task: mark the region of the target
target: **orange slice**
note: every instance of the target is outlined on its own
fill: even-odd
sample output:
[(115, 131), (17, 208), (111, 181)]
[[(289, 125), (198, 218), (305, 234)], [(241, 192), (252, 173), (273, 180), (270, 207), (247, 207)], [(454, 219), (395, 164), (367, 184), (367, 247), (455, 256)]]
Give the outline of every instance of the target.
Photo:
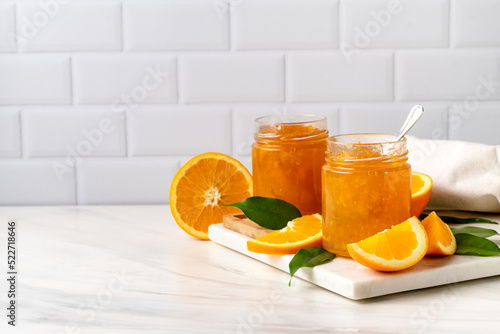
[(412, 172), (412, 188), (411, 205), (412, 209), (411, 215), (418, 217), (423, 212), (429, 201), (431, 193), (433, 182), (430, 176), (422, 173), (416, 172)]
[(403, 222), (356, 243), (347, 244), (347, 249), (351, 257), (361, 264), (375, 270), (384, 271), (396, 271), (405, 269), (412, 266), (417, 263), (425, 256), (428, 246), (428, 238), (424, 226), (416, 217), (412, 217)]
[(247, 247), (249, 251), (259, 253), (280, 255), (287, 254), (294, 254), (302, 248), (305, 248), (313, 246), (322, 246), (322, 217), (319, 213), (312, 215), (308, 215), (296, 218), (289, 222), (285, 228), (270, 233), (264, 236), (251, 240), (247, 241)]
[(429, 240), (429, 246), (427, 251), (427, 255), (451, 255), (455, 253), (457, 248), (457, 245), (455, 237), (447, 224), (442, 221), (433, 210), (422, 222), (423, 225), (426, 230)]
[(226, 207), (221, 205), (238, 202), (252, 196), (252, 178), (247, 169), (238, 161), (224, 154), (218, 153), (205, 153), (194, 157), (179, 169), (172, 182), (170, 190), (170, 203), (172, 215), (177, 223), (185, 232), (199, 239), (208, 239), (208, 226), (217, 223), (222, 223), (222, 215), (240, 212), (236, 207)]

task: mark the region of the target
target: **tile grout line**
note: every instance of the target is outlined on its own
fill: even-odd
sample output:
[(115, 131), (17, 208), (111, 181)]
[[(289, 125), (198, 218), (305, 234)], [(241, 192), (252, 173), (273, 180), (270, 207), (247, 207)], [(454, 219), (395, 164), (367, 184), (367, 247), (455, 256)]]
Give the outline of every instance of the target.
[(234, 146), (235, 142), (235, 135), (236, 133), (234, 120), (233, 113), (234, 111), (233, 106), (231, 103), (229, 106), (229, 119), (231, 130), (230, 143), (229, 148), (230, 146), (230, 156), (234, 157), (237, 153), (236, 154), (237, 148), (236, 150)]
[(70, 53), (69, 56), (69, 65), (70, 93), (70, 99), (71, 97), (70, 105), (74, 107), (76, 106), (76, 102), (74, 84), (75, 86), (74, 73), (74, 69), (73, 54), (75, 53)]
[[(129, 137), (130, 133), (129, 124), (129, 117), (130, 110), (126, 110), (128, 111), (123, 111), (123, 116), (124, 116), (123, 120), (124, 126), (124, 139), (125, 153), (125, 157), (126, 159), (131, 158), (131, 155), (129, 145)], [(118, 119), (120, 118), (118, 115)]]
[(446, 139), (450, 140), (450, 121), (449, 123), (450, 114), (451, 110), (450, 112), (451, 105), (449, 103), (446, 108), (446, 127)]
[(446, 107), (445, 117), (446, 121), (446, 135), (445, 139), (450, 139), (450, 133), (449, 129), (450, 125), (449, 118), (450, 118), (449, 111), (450, 106), (447, 102)]
[(22, 159), (26, 159), (26, 150), (24, 146), (25, 144), (24, 136), (26, 132), (27, 131), (23, 131), (23, 124), (24, 124), (22, 115), (23, 111), (23, 108), (20, 108), (19, 111), (18, 117), (19, 123), (19, 127), (20, 137), (19, 135), (20, 143), (20, 147), (19, 147)]
[(183, 97), (181, 93), (181, 72), (182, 74), (181, 65), (181, 56), (179, 53), (175, 53), (175, 67), (176, 75), (175, 79), (176, 91), (176, 98), (177, 100), (176, 105), (180, 106), (184, 106), (187, 104), (183, 103), (182, 104), (183, 98)]
[(180, 90), (181, 92), (180, 81), (180, 57), (179, 52), (178, 52), (173, 55), (175, 64), (174, 69), (175, 67), (175, 85), (176, 91), (175, 93), (176, 105), (182, 105), (181, 102), (181, 95)]
[(448, 1), (448, 24), (447, 29), (448, 27), (448, 33), (447, 35), (448, 39), (448, 43), (447, 47), (448, 49), (452, 49), (452, 21), (453, 19), (452, 12), (453, 4), (452, 6), (453, 1)]
[(288, 69), (289, 67), (289, 62), (288, 60), (289, 56), (289, 52), (285, 51), (283, 54), (283, 102), (285, 105), (289, 103), (290, 98), (288, 89), (287, 80), (289, 77)]
[(74, 174), (75, 192), (75, 205), (80, 205), (79, 197), (78, 192), (79, 184), (78, 180), (79, 182), (78, 176), (79, 164), (75, 163)]
[(232, 31), (233, 27), (232, 20), (233, 20), (233, 16), (231, 14), (232, 9), (230, 1), (228, 1), (227, 4), (228, 8), (227, 13), (228, 37), (228, 50), (226, 50), (230, 52), (234, 51), (233, 35)]
[(342, 120), (342, 116), (344, 108), (344, 106), (343, 104), (338, 107), (337, 123), (338, 121), (338, 134), (342, 134), (343, 132), (343, 127), (341, 122)]
[(398, 102), (398, 94), (396, 93), (399, 93), (397, 82), (398, 81), (397, 78), (396, 72), (398, 67), (396, 63), (397, 63), (398, 55), (397, 50), (394, 50), (392, 53), (392, 67), (393, 71), (392, 76), (393, 86), (392, 90), (393, 94), (393, 98), (392, 101), (394, 102)]
[(337, 4), (337, 27), (338, 47), (337, 47), (340, 52), (343, 40), (343, 34), (342, 36), (343, 29), (342, 24), (343, 22), (341, 12), (342, 11), (344, 10), (343, 0), (339, 0)]
[(13, 26), (14, 30), (14, 54), (18, 54), (21, 53), (19, 48), (18, 45), (18, 26), (17, 28), (18, 21), (17, 17), (18, 9), (18, 4), (16, 0), (13, 4), (14, 5), (13, 9), (14, 27)]
[(123, 1), (120, 1), (120, 12), (121, 26), (120, 24), (121, 29), (120, 34), (121, 32), (121, 50), (119, 50), (123, 53), (125, 53), (125, 29), (124, 10), (124, 5)]

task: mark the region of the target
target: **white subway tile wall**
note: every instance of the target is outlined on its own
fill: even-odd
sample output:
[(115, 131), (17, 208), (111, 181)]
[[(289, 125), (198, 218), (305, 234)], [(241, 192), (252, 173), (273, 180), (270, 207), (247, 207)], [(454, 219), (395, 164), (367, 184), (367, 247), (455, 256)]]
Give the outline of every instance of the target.
[(456, 0), (452, 2), (452, 14), (453, 19), (451, 29), (451, 37), (452, 35), (451, 45), (455, 47), (468, 47), (472, 48), (479, 47), (498, 47), (500, 44), (500, 22), (499, 18), (500, 8), (500, 2), (496, 0), (482, 0), (478, 2), (474, 0)]
[(172, 55), (158, 53), (144, 54), (126, 54), (116, 53), (94, 54), (79, 54), (74, 56), (72, 61), (73, 77), (73, 91), (75, 104), (111, 104), (114, 110), (127, 109), (139, 104), (156, 103), (177, 103), (176, 64), (176, 58)]
[(105, 51), (109, 50), (120, 51), (122, 38), (121, 33), (121, 2), (102, 0), (94, 3), (72, 1), (62, 4), (57, 1), (17, 2), (16, 9), (17, 35), (20, 36), (17, 41), (19, 51), (33, 52), (76, 51)]
[(71, 82), (70, 55), (54, 54), (47, 53), (39, 54), (8, 54), (4, 53), (0, 55), (0, 105), (21, 104), (67, 104), (71, 104)]
[(496, 0), (111, 0), (67, 0), (23, 1), (0, 0), (0, 190), (0, 205), (145, 204), (168, 203), (169, 184), (178, 168), (194, 155), (211, 150), (234, 156), (250, 169), (255, 117), (296, 112), (327, 115), (330, 134), (356, 132), (397, 132), (411, 106), (420, 102), (427, 112), (410, 134), (426, 138), (463, 140), (500, 145), (500, 2)]
[(500, 89), (495, 89), (500, 77), (500, 51), (476, 50), (449, 49), (447, 50), (434, 50), (402, 51), (397, 54), (396, 65), (397, 99), (402, 101), (419, 99), (436, 100), (461, 100), (478, 92), (478, 87), (483, 87), (479, 92), (488, 95), (487, 99), (500, 99)]
[(348, 58), (340, 52), (332, 52), (328, 53), (315, 51), (316, 52), (296, 52), (288, 55), (287, 81), (288, 94), (290, 102), (322, 102), (345, 101), (393, 101), (393, 53), (389, 51), (367, 51)]
[(76, 195), (76, 184), (74, 171), (69, 170), (59, 169), (67, 166), (67, 161), (63, 158), (35, 158), (33, 159), (0, 159), (0, 183), (2, 190), (0, 193), (0, 204), (5, 205), (73, 205), (77, 204)]
[(353, 48), (417, 48), (448, 47), (449, 0), (349, 0), (343, 2), (344, 14), (341, 20), (343, 25), (341, 29), (344, 33), (341, 47), (346, 49)]
[(20, 108), (12, 107), (0, 107), (0, 157), (21, 157), (21, 140), (20, 117)]
[[(396, 103), (380, 105), (352, 104), (341, 108), (339, 120), (339, 124), (344, 133), (367, 133), (371, 132), (384, 133), (396, 133), (404, 122), (411, 107), (418, 103), (413, 102), (411, 103)], [(425, 115), (412, 129), (410, 134), (416, 136), (424, 138), (447, 139), (447, 125), (448, 121), (447, 114), (447, 104), (435, 103), (425, 103)], [(382, 123), (381, 119), (385, 120)]]
[(163, 204), (168, 203), (170, 182), (180, 166), (178, 159), (162, 157), (137, 158), (91, 158), (83, 160), (77, 170), (77, 192), (78, 204), (90, 205), (99, 204)]
[(301, 0), (255, 0), (251, 1), (235, 1), (231, 8), (232, 47), (237, 50), (284, 49), (330, 49), (338, 47), (338, 0), (311, 0), (307, 1)]
[(183, 106), (173, 107), (155, 107), (141, 106), (128, 113), (129, 148), (131, 156), (159, 156), (182, 155), (195, 155), (210, 151), (215, 151), (231, 155), (231, 123), (230, 108), (226, 107), (187, 107)]
[(463, 105), (453, 105), (450, 107), (449, 132), (449, 138), (454, 140), (471, 141), (478, 141), (486, 144), (495, 145), (499, 145), (500, 141), (500, 131), (498, 130), (500, 123), (497, 115), (499, 111), (498, 105), (488, 103), (484, 103), (476, 108), (475, 110), (469, 110)]
[(107, 106), (101, 107), (75, 107), (70, 109), (58, 107), (32, 108), (24, 108), (21, 113), (24, 153), (25, 157), (59, 157), (73, 154), (80, 157), (103, 156), (126, 156), (125, 125), (124, 112), (114, 113)]
[(226, 102), (284, 102), (284, 54), (257, 53), (253, 54), (245, 53), (218, 53), (216, 54), (201, 54), (180, 56), (179, 74), (181, 101), (185, 103)]
[(124, 2), (123, 8), (124, 22), (124, 35), (125, 51), (160, 51), (183, 50), (229, 50), (229, 25), (228, 16), (220, 17), (215, 9), (213, 1), (187, 1), (183, 0), (169, 1), (151, 1), (138, 0)]
[(15, 9), (14, 2), (0, 2), (0, 52), (15, 52), (16, 48), (15, 35)]

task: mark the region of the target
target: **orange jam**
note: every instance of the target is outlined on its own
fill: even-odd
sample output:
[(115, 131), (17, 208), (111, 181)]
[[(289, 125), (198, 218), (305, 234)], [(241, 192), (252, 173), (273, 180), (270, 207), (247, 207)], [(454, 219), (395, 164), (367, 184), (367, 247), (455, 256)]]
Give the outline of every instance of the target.
[(279, 116), (267, 116), (256, 119), (256, 125), (255, 142), (252, 149), (253, 189), (254, 196), (272, 197), (284, 200), (296, 206), (303, 215), (320, 213), (322, 205), (321, 198), (321, 168), (324, 162), (328, 132), (326, 125), (326, 118), (322, 116), (310, 115), (283, 115)]
[(409, 218), (411, 214), (411, 168), (407, 161), (406, 139), (394, 142), (395, 135), (383, 134), (353, 134), (335, 136), (328, 138), (328, 147), (326, 163), (323, 167), (322, 174), (323, 204), (323, 247), (329, 251), (341, 256), (349, 256), (345, 246), (349, 243), (357, 242), (402, 222)]

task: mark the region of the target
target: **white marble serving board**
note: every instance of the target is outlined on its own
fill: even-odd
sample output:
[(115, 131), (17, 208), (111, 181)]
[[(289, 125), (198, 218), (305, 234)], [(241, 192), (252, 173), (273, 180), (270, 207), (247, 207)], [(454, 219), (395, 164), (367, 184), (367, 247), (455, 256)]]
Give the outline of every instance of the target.
[[(300, 268), (293, 278), (298, 277), (348, 298), (357, 300), (400, 292), (430, 287), (491, 276), (500, 275), (500, 256), (487, 257), (465, 256), (454, 256), (434, 257), (428, 256), (412, 267), (402, 271), (389, 273), (375, 271), (361, 265), (351, 259), (340, 257), (336, 257), (332, 262), (312, 268)], [(254, 253), (247, 250), (246, 242), (250, 238), (228, 229), (219, 224), (209, 226), (209, 237), (212, 241), (284, 271), (289, 272), (288, 264), (294, 255), (270, 255)], [(498, 228), (495, 226), (489, 225), (488, 228)]]

